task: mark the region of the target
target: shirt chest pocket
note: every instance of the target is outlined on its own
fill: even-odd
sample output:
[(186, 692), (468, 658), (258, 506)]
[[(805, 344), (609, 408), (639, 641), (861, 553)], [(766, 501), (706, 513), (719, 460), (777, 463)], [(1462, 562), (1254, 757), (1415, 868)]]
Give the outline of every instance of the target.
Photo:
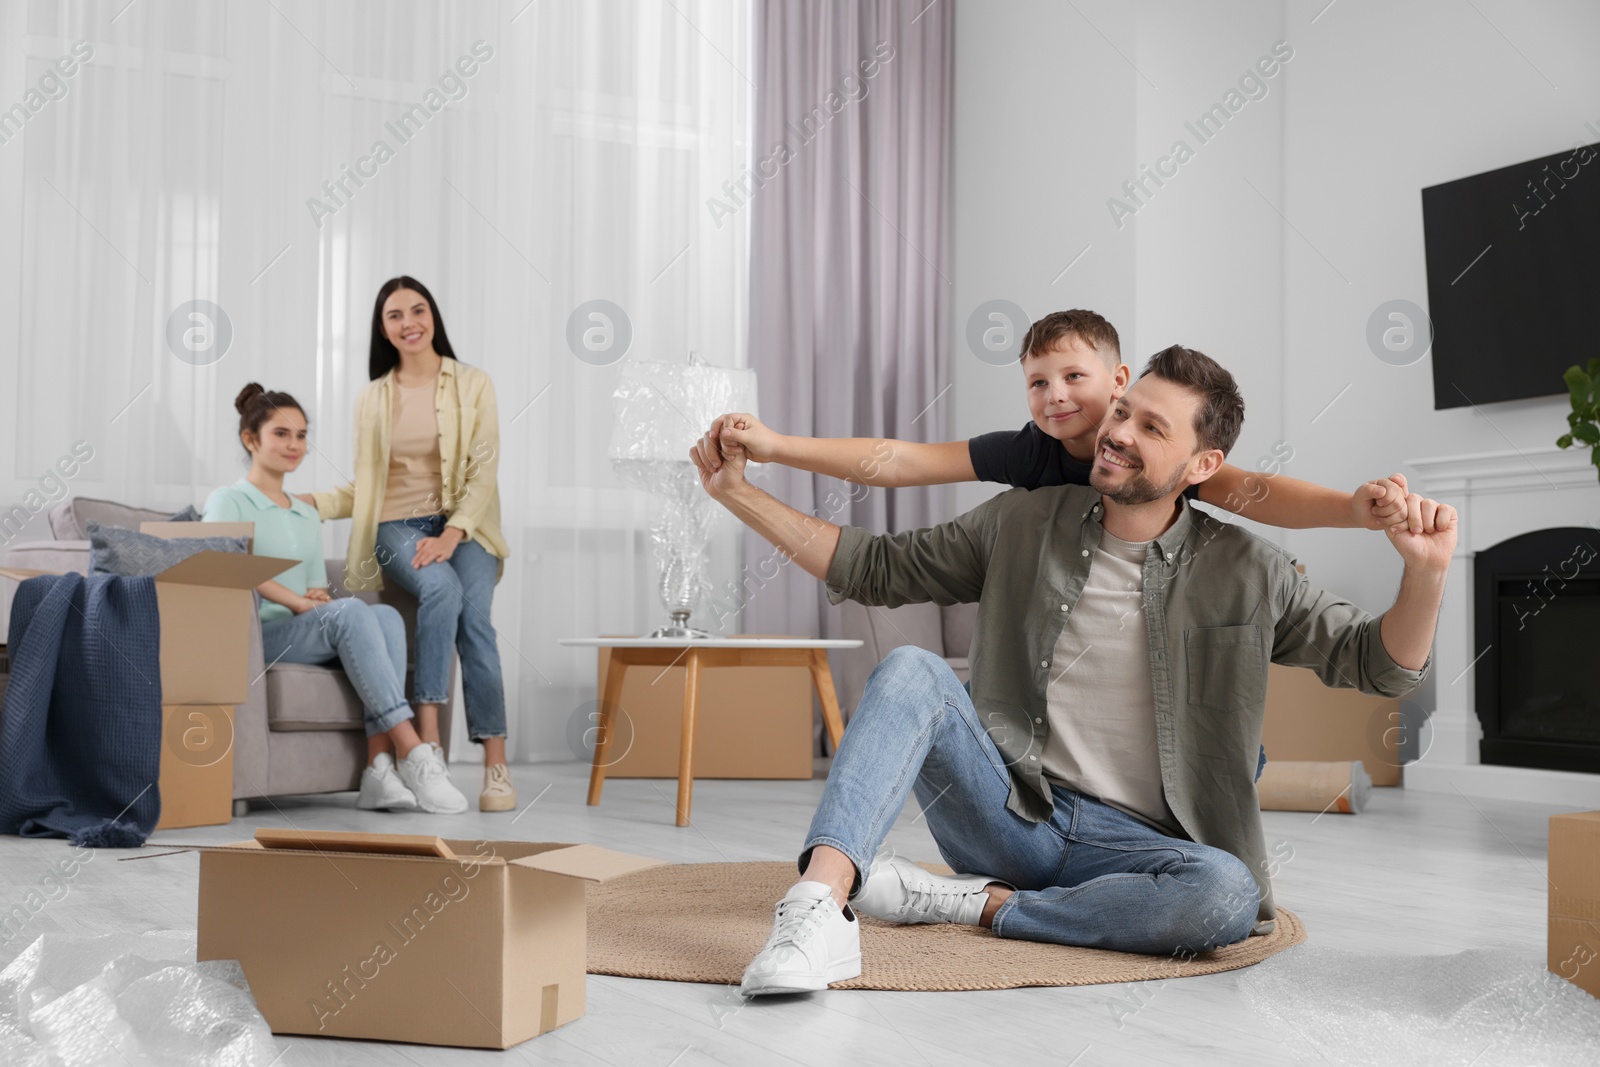
[(1189, 705), (1222, 712), (1235, 712), (1258, 706), (1264, 702), (1266, 686), (1266, 662), (1259, 626), (1253, 625), (1191, 628), (1184, 631)]

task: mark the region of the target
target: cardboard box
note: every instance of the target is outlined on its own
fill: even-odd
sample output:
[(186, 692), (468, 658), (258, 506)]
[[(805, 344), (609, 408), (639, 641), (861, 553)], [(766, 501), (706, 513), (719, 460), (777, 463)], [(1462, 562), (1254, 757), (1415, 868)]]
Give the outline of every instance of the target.
[[(160, 786), (163, 807), (157, 830), (230, 823), (233, 795), (233, 719), (235, 706), (249, 700), (248, 651), (256, 604), (248, 591), (296, 562), (265, 557), (247, 557), (270, 561), (272, 573), (243, 587), (215, 586), (164, 589), (158, 580), (162, 627), (163, 737)], [(249, 543), (253, 538), (254, 523), (144, 522), (139, 531), (162, 538), (243, 537)], [(229, 553), (203, 553), (207, 557), (241, 558)]]
[[(163, 811), (157, 829), (229, 823), (232, 803), (232, 707), (248, 700), (248, 657), (251, 617), (254, 607), (253, 588), (295, 564), (294, 560), (209, 551), (192, 556), (155, 576), (160, 628), (159, 666), (163, 706), (163, 730), (159, 787)], [(141, 530), (163, 536), (249, 536), (254, 524), (184, 523), (146, 524)], [(18, 580), (57, 572), (21, 568), (0, 568), (0, 575)]]
[(163, 736), (159, 777), (161, 812), (157, 828), (163, 829), (225, 824), (231, 821), (233, 797), (233, 728), (235, 707), (227, 705), (162, 705)]
[(1549, 891), (1547, 969), (1600, 998), (1600, 810), (1550, 817), (1548, 848), (1548, 873)]
[(1329, 688), (1309, 669), (1270, 664), (1262, 741), (1268, 760), (1328, 762), (1361, 760), (1374, 786), (1397, 786), (1402, 782), (1398, 744), (1402, 733), (1399, 699), (1371, 696), (1352, 689)]
[(259, 830), (255, 841), (201, 850), (197, 960), (239, 959), (258, 1007), (275, 1033), (505, 1049), (584, 1015), (586, 956), (586, 885), (662, 863), (585, 844), (452, 840), (416, 836)]
[[(813, 772), (813, 683), (807, 667), (739, 666), (701, 669), (695, 732), (694, 779), (811, 779)], [(685, 668), (633, 666), (626, 673), (621, 703), (626, 719), (619, 715), (606, 778), (678, 778)], [(603, 693), (611, 650), (599, 648), (596, 693)]]

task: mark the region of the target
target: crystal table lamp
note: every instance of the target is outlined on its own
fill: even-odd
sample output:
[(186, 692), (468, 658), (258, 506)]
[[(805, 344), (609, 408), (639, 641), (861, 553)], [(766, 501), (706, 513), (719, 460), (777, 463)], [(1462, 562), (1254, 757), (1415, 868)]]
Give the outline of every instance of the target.
[(660, 593), (671, 621), (651, 633), (650, 637), (690, 639), (714, 636), (689, 626), (689, 618), (708, 587), (706, 550), (716, 504), (703, 490), (689, 452), (718, 416), (732, 411), (756, 412), (756, 381), (754, 371), (710, 365), (691, 352), (687, 362), (635, 360), (622, 363), (622, 375), (613, 397), (615, 422), (609, 455), (619, 475), (630, 484), (656, 494), (657, 504), (650, 529), (653, 554), (660, 571)]

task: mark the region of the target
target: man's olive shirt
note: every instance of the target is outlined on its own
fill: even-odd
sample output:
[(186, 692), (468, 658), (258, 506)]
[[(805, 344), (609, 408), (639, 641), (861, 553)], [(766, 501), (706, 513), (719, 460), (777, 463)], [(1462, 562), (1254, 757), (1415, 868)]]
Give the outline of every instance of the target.
[[(1229, 851), (1249, 866), (1260, 888), (1258, 920), (1270, 921), (1276, 916), (1255, 780), (1270, 662), (1310, 668), (1327, 684), (1395, 698), (1414, 689), (1427, 672), (1400, 668), (1382, 646), (1379, 617), (1309, 584), (1287, 553), (1255, 535), (1196, 510), (1180, 497), (1176, 522), (1147, 548), (1142, 596), (1149, 660), (1129, 667), (1150, 670), (1163, 788), (1172, 813), (1192, 840)], [(1069, 666), (1051, 662), (1058, 638), (1082, 592), (1102, 532), (1103, 504), (1096, 490), (1071, 485), (1005, 492), (942, 526), (879, 537), (845, 526), (826, 581), (830, 600), (891, 607), (918, 602), (979, 604), (970, 658), (971, 697), (977, 713), (1012, 773), (1008, 810), (1033, 822), (1052, 815), (1053, 797), (1040, 765), (1049, 728), (1046, 691), (1051, 674)]]

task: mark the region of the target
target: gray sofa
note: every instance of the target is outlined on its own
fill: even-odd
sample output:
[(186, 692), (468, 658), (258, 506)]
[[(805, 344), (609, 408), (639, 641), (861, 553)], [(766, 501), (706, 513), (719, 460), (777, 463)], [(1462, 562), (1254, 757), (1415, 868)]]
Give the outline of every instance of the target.
[[(237, 806), (250, 799), (357, 789), (367, 756), (361, 702), (340, 668), (283, 663), (265, 666), (258, 617), (251, 626), (248, 700), (235, 711), (233, 791)], [(81, 537), (13, 544), (5, 554), (6, 566), (89, 573), (89, 542)], [(51, 515), (52, 530), (59, 535), (76, 533), (88, 519), (137, 528), (140, 522), (168, 520), (169, 513), (94, 501), (63, 501)], [(353, 592), (343, 587), (344, 560), (327, 559), (332, 594), (391, 604), (405, 620), (408, 648), (414, 647), (416, 600), (390, 582), (381, 593)], [(453, 703), (440, 707), (441, 749), (449, 754)], [(0, 609), (8, 620), (14, 582), (0, 581)], [(408, 664), (406, 687), (408, 698), (412, 695), (412, 670)], [(76, 513), (57, 514), (77, 503)]]
[(932, 651), (943, 657), (962, 681), (968, 680), (969, 655), (977, 612), (977, 604), (966, 604), (943, 607), (933, 604), (913, 604), (891, 609), (865, 607), (850, 600), (840, 604), (842, 637), (864, 641), (862, 647), (838, 652), (838, 697), (843, 715), (848, 719), (858, 705), (871, 672), (891, 650), (908, 644)]

